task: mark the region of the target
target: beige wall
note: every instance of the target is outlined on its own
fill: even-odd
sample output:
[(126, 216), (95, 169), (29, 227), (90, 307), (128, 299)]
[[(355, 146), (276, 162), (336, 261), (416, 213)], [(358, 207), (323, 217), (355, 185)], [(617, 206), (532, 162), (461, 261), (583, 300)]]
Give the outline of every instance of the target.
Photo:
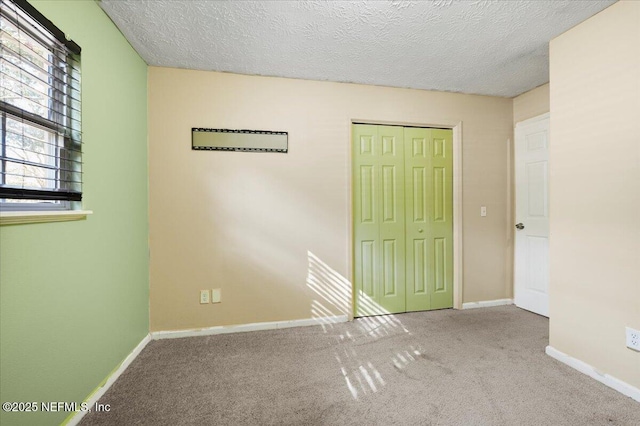
[(640, 353), (625, 348), (625, 325), (640, 329), (640, 2), (621, 1), (553, 40), (550, 47), (551, 107), (550, 169), (550, 275), (550, 345), (593, 366), (636, 387), (640, 387)]
[(549, 83), (547, 83), (513, 98), (513, 123), (514, 127), (518, 122), (532, 118), (550, 112)]
[[(404, 123), (463, 123), (464, 302), (508, 298), (512, 289), (507, 258), (510, 230), (506, 226), (509, 207), (507, 180), (507, 146), (512, 130), (512, 99), (425, 91), (149, 67), (149, 117), (151, 330), (165, 330), (295, 319), (344, 314), (351, 312), (350, 121), (356, 119)], [(289, 131), (289, 154), (277, 154), (191, 151), (190, 128), (200, 127)], [(222, 304), (199, 305), (199, 289), (222, 288)], [(488, 217), (480, 218), (480, 205), (487, 205)], [(308, 283), (321, 283), (315, 292)]]

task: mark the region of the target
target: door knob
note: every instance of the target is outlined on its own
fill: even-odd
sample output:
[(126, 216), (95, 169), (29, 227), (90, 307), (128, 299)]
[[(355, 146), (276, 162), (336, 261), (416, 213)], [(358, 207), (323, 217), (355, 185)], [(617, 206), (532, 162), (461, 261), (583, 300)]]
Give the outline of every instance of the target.
[(519, 223), (514, 226), (519, 230), (520, 230), (524, 229), (524, 225), (521, 223)]
[(418, 229), (419, 234), (420, 233), (423, 233), (423, 229)]

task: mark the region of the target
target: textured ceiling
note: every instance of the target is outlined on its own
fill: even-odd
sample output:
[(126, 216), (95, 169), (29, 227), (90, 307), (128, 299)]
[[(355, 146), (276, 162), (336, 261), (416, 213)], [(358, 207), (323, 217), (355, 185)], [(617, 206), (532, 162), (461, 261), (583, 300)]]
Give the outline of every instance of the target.
[(512, 97), (548, 81), (548, 41), (611, 4), (614, 0), (509, 0), (353, 1), (223, 1), (161, 0), (101, 0), (101, 6), (147, 63), (151, 65), (261, 75), (415, 88)]

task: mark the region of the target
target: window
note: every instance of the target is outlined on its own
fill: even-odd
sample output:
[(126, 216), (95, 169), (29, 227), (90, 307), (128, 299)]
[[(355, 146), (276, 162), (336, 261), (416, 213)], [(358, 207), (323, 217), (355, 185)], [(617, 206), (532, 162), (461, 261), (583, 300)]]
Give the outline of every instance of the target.
[(67, 40), (62, 32), (24, 0), (0, 0), (0, 210), (70, 209), (82, 199), (81, 116), (80, 73), (80, 47), (72, 41)]

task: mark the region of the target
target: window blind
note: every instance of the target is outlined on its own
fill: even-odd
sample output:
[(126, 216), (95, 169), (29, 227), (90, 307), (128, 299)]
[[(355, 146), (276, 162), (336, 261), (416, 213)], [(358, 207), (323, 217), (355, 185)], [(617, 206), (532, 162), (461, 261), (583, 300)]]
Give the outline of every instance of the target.
[(55, 200), (78, 201), (82, 200), (82, 145), (81, 122), (80, 67), (80, 47), (75, 43), (66, 39), (64, 33), (24, 0), (0, 0), (0, 133), (2, 137), (0, 147), (0, 199), (47, 201)]

